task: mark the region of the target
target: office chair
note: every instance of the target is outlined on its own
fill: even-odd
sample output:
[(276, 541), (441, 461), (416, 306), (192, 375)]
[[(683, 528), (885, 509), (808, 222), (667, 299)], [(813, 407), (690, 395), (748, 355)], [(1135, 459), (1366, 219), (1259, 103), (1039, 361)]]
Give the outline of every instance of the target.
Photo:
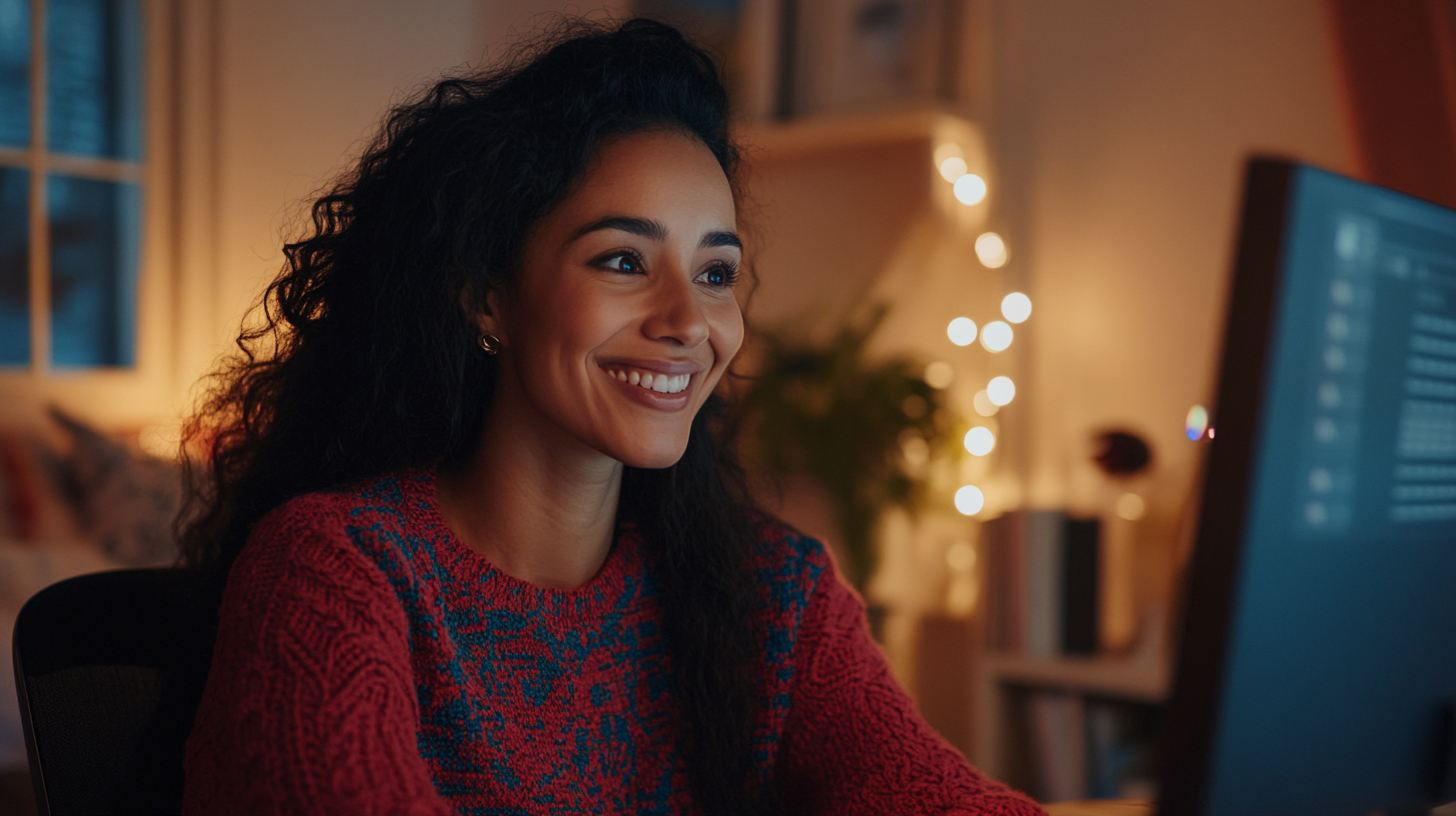
[(192, 724), (210, 658), (212, 613), (204, 614), (194, 576), (178, 569), (134, 569), (84, 575), (54, 584), (31, 598), (18, 615), (13, 641), (13, 659), (29, 763), (40, 815), (151, 813), (178, 813), (181, 805), (183, 747)]

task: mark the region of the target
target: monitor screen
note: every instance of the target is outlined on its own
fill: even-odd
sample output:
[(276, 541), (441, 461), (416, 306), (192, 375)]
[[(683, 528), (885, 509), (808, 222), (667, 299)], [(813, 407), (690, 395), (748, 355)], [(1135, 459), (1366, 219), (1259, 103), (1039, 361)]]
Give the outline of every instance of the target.
[(1212, 816), (1391, 813), (1430, 807), (1440, 795), (1437, 764), (1446, 761), (1442, 721), (1456, 701), (1456, 211), (1315, 168), (1283, 161), (1254, 160), (1250, 167), (1199, 531), (1190, 570), (1175, 690), (1165, 720), (1162, 813), (1203, 813)]

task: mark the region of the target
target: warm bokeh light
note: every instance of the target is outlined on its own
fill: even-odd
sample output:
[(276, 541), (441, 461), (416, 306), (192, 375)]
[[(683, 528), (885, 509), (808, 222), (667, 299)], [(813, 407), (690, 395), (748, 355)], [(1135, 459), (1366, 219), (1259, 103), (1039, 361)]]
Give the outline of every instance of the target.
[(976, 340), (978, 330), (974, 321), (965, 317), (957, 317), (950, 322), (947, 329), (947, 333), (951, 342), (958, 346), (967, 346)]
[(980, 235), (975, 241), (975, 251), (981, 263), (988, 268), (998, 268), (1005, 265), (1009, 259), (1009, 250), (1003, 238), (994, 232), (987, 232)]
[(1014, 399), (1016, 391), (1013, 381), (1005, 376), (999, 376), (992, 379), (988, 384), (985, 392), (992, 403), (998, 406), (1004, 406), (1008, 404)]
[(973, 406), (975, 411), (980, 415), (986, 417), (994, 416), (998, 412), (1000, 407), (991, 401), (986, 391), (982, 390), (976, 393), (973, 398)]
[(1118, 498), (1116, 504), (1116, 511), (1118, 516), (1126, 520), (1135, 521), (1142, 518), (1146, 510), (1146, 503), (1142, 497), (1134, 493), (1122, 493)]
[(964, 445), (967, 451), (975, 456), (984, 456), (988, 454), (994, 449), (996, 442), (994, 434), (988, 428), (979, 426), (970, 429), (964, 437)]
[(976, 558), (976, 552), (974, 547), (969, 541), (958, 540), (949, 547), (946, 552), (947, 565), (953, 570), (959, 572), (969, 571), (975, 566)]
[(1011, 323), (1019, 324), (1028, 319), (1032, 311), (1032, 303), (1028, 296), (1019, 292), (1014, 292), (1009, 294), (1004, 298), (1001, 304), (1002, 315)]
[(954, 196), (962, 203), (969, 206), (978, 204), (985, 199), (987, 192), (987, 186), (984, 180), (978, 175), (968, 173), (959, 177), (954, 184)]
[(1013, 338), (1013, 331), (1009, 324), (1001, 321), (993, 321), (985, 326), (981, 333), (981, 341), (983, 346), (990, 351), (995, 352), (1003, 351), (1011, 345)]
[(967, 516), (973, 516), (983, 509), (985, 502), (984, 494), (979, 488), (972, 485), (967, 485), (958, 489), (954, 498), (955, 506), (960, 513)]
[(938, 167), (941, 176), (947, 181), (953, 183), (968, 172), (968, 166), (964, 159), (958, 156), (951, 156), (939, 162)]
[(958, 158), (964, 158), (964, 154), (960, 145), (952, 142), (943, 143), (936, 147), (933, 156), (934, 163), (938, 167), (948, 159), (953, 157)]
[(943, 361), (935, 361), (926, 366), (923, 377), (925, 383), (936, 389), (943, 389), (950, 386), (954, 378), (954, 371), (951, 365)]
[(1194, 441), (1200, 439), (1208, 428), (1209, 415), (1206, 409), (1200, 405), (1194, 405), (1188, 411), (1185, 418), (1185, 434), (1189, 440)]
[(907, 463), (913, 467), (919, 467), (927, 463), (930, 457), (930, 448), (928, 442), (917, 432), (909, 428), (906, 433), (902, 434), (900, 439), (902, 455)]

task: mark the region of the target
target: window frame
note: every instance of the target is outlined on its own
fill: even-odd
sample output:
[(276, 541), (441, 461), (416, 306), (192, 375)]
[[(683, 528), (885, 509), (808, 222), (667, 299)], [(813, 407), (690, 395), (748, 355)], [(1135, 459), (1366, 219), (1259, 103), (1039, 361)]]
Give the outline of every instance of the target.
[[(203, 309), (214, 260), (209, 246), (201, 252), (187, 232), (199, 233), (210, 246), (212, 202), (213, 66), (216, 46), (214, 0), (140, 0), (142, 41), (143, 153), (137, 162), (53, 154), (45, 146), (45, 0), (31, 0), (31, 142), (25, 149), (0, 148), (0, 165), (25, 169), (30, 175), (28, 206), (30, 252), (28, 270), (31, 350), (29, 364), (0, 368), (0, 423), (34, 425), (41, 421), (47, 406), (54, 405), (110, 428), (138, 430), (141, 426), (174, 419), (188, 386), (179, 382), (178, 371), (192, 357), (179, 347), (178, 327), (210, 319), (211, 308)], [(131, 366), (55, 367), (51, 360), (50, 249), (46, 192), (48, 172), (138, 184), (142, 203), (136, 283), (134, 356)], [(189, 261), (198, 264), (205, 290), (180, 279), (176, 270)], [(197, 171), (197, 179), (183, 183), (178, 170)], [(195, 210), (184, 218), (178, 205), (185, 199)], [(193, 315), (186, 314), (184, 301), (192, 303)]]

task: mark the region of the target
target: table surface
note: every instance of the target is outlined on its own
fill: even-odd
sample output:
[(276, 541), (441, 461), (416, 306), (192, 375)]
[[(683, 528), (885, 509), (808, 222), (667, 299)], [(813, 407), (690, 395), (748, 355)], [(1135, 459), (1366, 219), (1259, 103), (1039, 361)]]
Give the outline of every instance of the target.
[(1050, 816), (1152, 816), (1154, 808), (1151, 800), (1143, 799), (1120, 799), (1118, 800), (1089, 800), (1054, 803), (1042, 805)]

